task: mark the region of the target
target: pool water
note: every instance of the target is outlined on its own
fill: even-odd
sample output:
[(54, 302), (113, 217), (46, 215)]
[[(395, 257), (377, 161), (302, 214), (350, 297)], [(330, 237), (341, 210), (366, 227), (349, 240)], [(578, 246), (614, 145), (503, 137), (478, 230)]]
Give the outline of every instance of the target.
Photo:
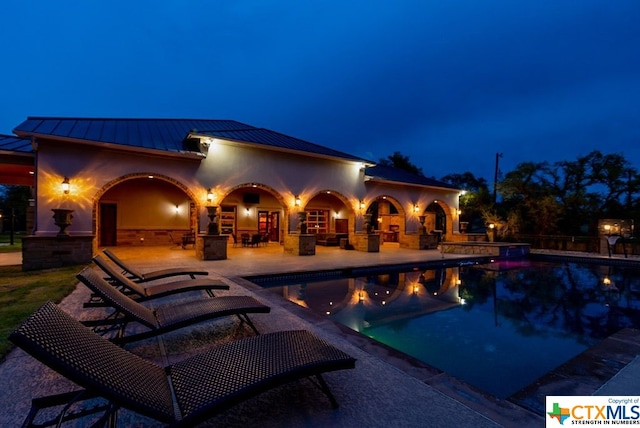
[(317, 281), (311, 279), (273, 286), (273, 282), (262, 285), (290, 300), (347, 326), (358, 332), (407, 354), (500, 398), (506, 398), (558, 366), (624, 327), (640, 328), (640, 269), (569, 263), (530, 262), (525, 260), (440, 268), (436, 269), (415, 267), (398, 272), (390, 268), (387, 272)]

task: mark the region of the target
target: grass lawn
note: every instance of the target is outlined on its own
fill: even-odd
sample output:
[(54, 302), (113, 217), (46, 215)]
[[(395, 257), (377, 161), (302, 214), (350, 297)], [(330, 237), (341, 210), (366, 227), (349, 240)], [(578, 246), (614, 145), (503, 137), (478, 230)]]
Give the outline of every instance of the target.
[(14, 345), (8, 340), (9, 334), (16, 328), (33, 312), (46, 301), (51, 300), (57, 303), (73, 291), (78, 281), (75, 276), (84, 266), (73, 266), (35, 271), (23, 272), (21, 266), (0, 266), (0, 362)]
[(11, 240), (10, 234), (7, 232), (0, 233), (0, 253), (17, 252), (22, 252), (22, 234), (14, 234), (13, 241), (13, 245), (9, 245)]

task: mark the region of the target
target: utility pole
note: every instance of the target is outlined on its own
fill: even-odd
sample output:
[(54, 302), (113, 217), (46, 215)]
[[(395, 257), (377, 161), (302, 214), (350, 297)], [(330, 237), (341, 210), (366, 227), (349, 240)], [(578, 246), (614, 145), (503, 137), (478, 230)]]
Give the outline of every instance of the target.
[(493, 204), (495, 205), (497, 201), (497, 186), (499, 171), (499, 158), (503, 156), (503, 154), (501, 153), (496, 153), (495, 164), (494, 184), (493, 195)]

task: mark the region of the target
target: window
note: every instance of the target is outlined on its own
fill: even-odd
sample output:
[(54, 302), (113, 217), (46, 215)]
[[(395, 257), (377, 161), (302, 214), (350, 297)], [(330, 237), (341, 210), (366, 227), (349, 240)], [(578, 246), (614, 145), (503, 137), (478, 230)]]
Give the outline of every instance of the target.
[(329, 210), (308, 210), (307, 213), (307, 229), (308, 233), (328, 233), (328, 216)]
[(227, 206), (223, 205), (221, 208), (221, 217), (220, 221), (221, 225), (220, 233), (228, 235), (235, 233), (236, 213), (236, 206)]

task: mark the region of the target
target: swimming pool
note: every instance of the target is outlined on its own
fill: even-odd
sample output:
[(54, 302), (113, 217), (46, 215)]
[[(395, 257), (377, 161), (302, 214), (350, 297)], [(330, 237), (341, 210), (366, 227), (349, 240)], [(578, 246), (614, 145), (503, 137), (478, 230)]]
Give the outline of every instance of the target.
[(352, 276), (315, 280), (312, 276), (303, 280), (275, 280), (271, 278), (254, 278), (250, 279), (291, 301), (330, 318), (358, 332), (407, 354), (500, 398), (506, 398), (556, 367), (624, 327), (640, 328), (640, 270), (626, 267), (570, 263), (537, 262), (522, 260), (436, 268), (415, 266), (398, 270), (391, 267), (369, 273), (365, 270)]

